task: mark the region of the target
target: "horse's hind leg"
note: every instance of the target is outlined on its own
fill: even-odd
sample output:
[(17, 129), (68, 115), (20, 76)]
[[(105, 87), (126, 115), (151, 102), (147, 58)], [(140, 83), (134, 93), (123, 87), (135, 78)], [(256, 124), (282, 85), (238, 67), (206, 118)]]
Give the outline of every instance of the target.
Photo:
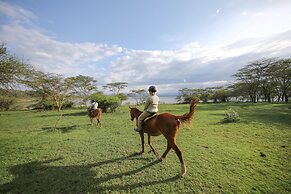
[(159, 160), (162, 161), (164, 160), (169, 151), (170, 151), (171, 147), (168, 141), (167, 143), (167, 148), (163, 154), (160, 158)]
[(148, 143), (155, 156), (158, 157), (158, 154), (154, 148), (151, 144), (150, 137), (150, 135), (148, 135)]
[(96, 117), (98, 124), (101, 129), (102, 126), (100, 120), (98, 117)]
[(187, 169), (186, 171), (186, 166), (183, 159), (182, 153), (176, 144), (175, 140), (172, 142), (170, 142), (170, 146), (174, 149), (180, 161), (181, 165), (181, 169), (180, 176), (184, 177), (186, 173)]

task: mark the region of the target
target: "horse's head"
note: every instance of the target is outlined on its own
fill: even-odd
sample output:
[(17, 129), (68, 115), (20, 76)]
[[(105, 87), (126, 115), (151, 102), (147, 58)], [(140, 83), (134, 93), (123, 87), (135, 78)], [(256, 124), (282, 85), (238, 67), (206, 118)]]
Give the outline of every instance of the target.
[(131, 119), (131, 121), (133, 121), (135, 117), (136, 119), (138, 117), (137, 112), (138, 112), (136, 107), (134, 106), (129, 106), (130, 111), (129, 109), (130, 113)]

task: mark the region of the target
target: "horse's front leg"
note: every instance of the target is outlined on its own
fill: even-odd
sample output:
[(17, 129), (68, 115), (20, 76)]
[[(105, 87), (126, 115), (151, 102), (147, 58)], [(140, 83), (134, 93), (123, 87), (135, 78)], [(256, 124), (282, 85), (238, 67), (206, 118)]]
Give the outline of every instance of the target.
[(144, 133), (142, 131), (138, 133), (140, 133), (140, 134), (142, 146), (142, 151), (138, 154), (143, 154), (145, 152), (144, 149)]
[(94, 118), (90, 117), (91, 127), (93, 127), (93, 119)]
[(148, 133), (148, 143), (155, 156), (158, 158), (158, 154), (154, 148), (151, 144), (150, 136)]
[(102, 125), (100, 119), (98, 119), (98, 122), (101, 129), (102, 127)]

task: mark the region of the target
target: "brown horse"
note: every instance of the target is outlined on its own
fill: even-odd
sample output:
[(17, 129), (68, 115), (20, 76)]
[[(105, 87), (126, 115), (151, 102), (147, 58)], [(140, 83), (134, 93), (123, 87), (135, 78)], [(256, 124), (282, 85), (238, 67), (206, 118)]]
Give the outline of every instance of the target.
[[(151, 144), (150, 137), (153, 136), (160, 136), (162, 133), (167, 140), (167, 147), (164, 153), (159, 159), (160, 161), (164, 160), (169, 151), (172, 149), (176, 152), (181, 164), (181, 171), (180, 175), (183, 177), (186, 173), (186, 166), (181, 152), (176, 143), (176, 138), (181, 121), (182, 122), (190, 121), (194, 114), (196, 105), (199, 103), (199, 99), (195, 98), (190, 104), (190, 109), (189, 113), (187, 113), (181, 116), (176, 116), (172, 114), (166, 113), (159, 114), (145, 121), (143, 125), (143, 129), (140, 133), (141, 140), (142, 144), (142, 150), (140, 154), (144, 153), (144, 133), (148, 133), (148, 143), (150, 147), (154, 154), (158, 157), (158, 154)], [(131, 120), (137, 119), (142, 112), (136, 108), (129, 106), (130, 110)]]
[(93, 119), (96, 117), (99, 127), (102, 127), (101, 120), (102, 113), (102, 109), (98, 108), (95, 110), (88, 110), (88, 115), (90, 118), (91, 126), (93, 126)]

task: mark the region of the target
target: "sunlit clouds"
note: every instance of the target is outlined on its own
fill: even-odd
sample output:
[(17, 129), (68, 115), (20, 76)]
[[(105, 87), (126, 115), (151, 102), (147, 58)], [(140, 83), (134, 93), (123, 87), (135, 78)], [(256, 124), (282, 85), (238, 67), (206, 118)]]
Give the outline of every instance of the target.
[(233, 80), (232, 75), (240, 68), (250, 61), (265, 57), (290, 57), (291, 43), (291, 12), (286, 6), (280, 4), (264, 8), (235, 10), (230, 16), (230, 11), (222, 7), (211, 10), (211, 14), (218, 14), (212, 20), (218, 23), (216, 31), (211, 31), (207, 34), (201, 34), (202, 39), (208, 41), (200, 41), (198, 37), (192, 41), (177, 42), (183, 39), (183, 31), (175, 35), (170, 33), (158, 35), (166, 42), (176, 44), (168, 49), (152, 48), (153, 49), (128, 48), (121, 44), (110, 44), (106, 42), (88, 41), (65, 41), (60, 39), (48, 29), (38, 26), (36, 20), (43, 20), (31, 11), (10, 3), (0, 2), (0, 16), (8, 19), (0, 24), (0, 41), (6, 43), (10, 51), (42, 71), (72, 76), (81, 74), (94, 77), (101, 86), (111, 82), (128, 82), (130, 87), (126, 90), (147, 88), (148, 85), (157, 85), (161, 93), (174, 93), (182, 88), (205, 87), (226, 85)]

